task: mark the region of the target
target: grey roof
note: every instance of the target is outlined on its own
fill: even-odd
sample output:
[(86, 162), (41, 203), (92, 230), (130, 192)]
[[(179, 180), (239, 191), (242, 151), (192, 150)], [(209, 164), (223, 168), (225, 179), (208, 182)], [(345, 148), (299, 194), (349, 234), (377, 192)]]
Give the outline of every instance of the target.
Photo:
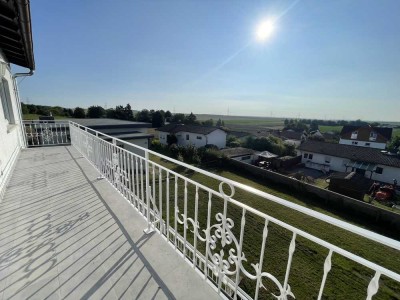
[(337, 157), (346, 158), (355, 161), (360, 161), (370, 163), (380, 164), (400, 168), (400, 157), (397, 155), (389, 155), (381, 152), (381, 150), (372, 148), (340, 144), (314, 141), (306, 141), (299, 146), (298, 150), (328, 155)]
[(251, 149), (241, 147), (238, 147), (234, 148), (227, 148), (220, 150), (223, 154), (230, 158), (242, 156), (247, 155), (252, 155), (256, 153), (256, 151)]
[(340, 135), (343, 138), (349, 139), (351, 135), (351, 133), (355, 131), (359, 131), (358, 136), (356, 140), (360, 140), (369, 141), (369, 134), (373, 131), (379, 134), (382, 138), (377, 138), (381, 141), (379, 142), (386, 142), (391, 139), (392, 135), (393, 129), (388, 127), (374, 127), (369, 125), (359, 126), (349, 125), (345, 125), (342, 129)]
[(158, 131), (171, 133), (186, 132), (201, 134), (207, 135), (208, 134), (214, 131), (219, 129), (224, 131), (224, 130), (218, 127), (208, 126), (190, 125), (178, 124), (169, 124), (158, 129)]
[[(110, 134), (110, 136), (123, 140), (129, 140), (140, 139), (144, 139), (153, 138), (154, 136), (154, 135), (143, 133), (137, 132), (133, 132), (135, 133), (125, 134)], [(106, 140), (110, 140), (110, 138), (101, 136), (101, 138), (102, 138)]]
[(260, 157), (267, 158), (272, 158), (277, 157), (279, 156), (268, 151), (264, 151), (260, 153), (258, 153), (259, 158)]
[(94, 129), (120, 128), (151, 128), (151, 123), (138, 122), (123, 120), (116, 119), (102, 118), (85, 118), (83, 119), (71, 119), (71, 121), (75, 122), (84, 126)]

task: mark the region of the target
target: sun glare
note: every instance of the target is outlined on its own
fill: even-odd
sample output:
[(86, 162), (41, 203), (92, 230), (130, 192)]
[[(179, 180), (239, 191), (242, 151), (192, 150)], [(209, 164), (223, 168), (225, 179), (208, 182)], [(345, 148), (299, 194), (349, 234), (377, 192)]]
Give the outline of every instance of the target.
[(256, 30), (256, 39), (261, 42), (266, 41), (273, 33), (275, 29), (274, 22), (271, 20), (267, 20), (262, 22), (258, 25), (258, 26)]

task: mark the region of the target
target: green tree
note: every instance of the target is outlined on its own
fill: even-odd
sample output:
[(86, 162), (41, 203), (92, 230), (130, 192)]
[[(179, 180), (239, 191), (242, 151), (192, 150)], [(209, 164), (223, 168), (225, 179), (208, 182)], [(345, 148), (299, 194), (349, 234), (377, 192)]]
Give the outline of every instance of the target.
[(114, 119), (116, 118), (116, 114), (115, 109), (111, 108), (109, 109), (107, 109), (105, 113), (106, 113), (106, 117), (109, 118)]
[(138, 112), (137, 116), (136, 117), (137, 121), (142, 122), (152, 122), (151, 116), (149, 111), (146, 109), (141, 110), (143, 111)]
[(190, 124), (190, 125), (198, 123), (196, 121), (197, 119), (196, 114), (195, 116), (192, 112), (187, 116), (186, 116), (184, 120), (184, 124)]
[(152, 115), (152, 127), (158, 128), (164, 126), (165, 122), (164, 116), (161, 111), (155, 111)]
[(168, 109), (165, 113), (164, 118), (165, 116), (165, 121), (170, 122), (172, 115), (172, 114)]
[(74, 110), (73, 117), (76, 118), (85, 118), (85, 112), (83, 108), (77, 107)]
[(210, 120), (206, 120), (202, 122), (202, 125), (207, 126), (213, 126), (214, 124), (214, 123), (213, 119), (208, 119)]
[(393, 138), (391, 142), (390, 142), (388, 146), (388, 150), (391, 152), (396, 153), (400, 151), (400, 136), (397, 136)]
[(185, 119), (185, 114), (179, 113), (177, 113), (173, 115), (170, 121), (172, 123), (183, 123)]
[(131, 107), (129, 103), (125, 106), (124, 110), (124, 114), (125, 120), (133, 121), (134, 119), (133, 112)]
[(21, 107), (23, 115), (24, 114), (29, 114), (29, 110), (27, 106), (26, 104), (25, 106), (25, 104), (21, 102)]
[(88, 109), (87, 113), (87, 117), (90, 118), (103, 118), (105, 115), (105, 111), (103, 107), (99, 106), (90, 106)]

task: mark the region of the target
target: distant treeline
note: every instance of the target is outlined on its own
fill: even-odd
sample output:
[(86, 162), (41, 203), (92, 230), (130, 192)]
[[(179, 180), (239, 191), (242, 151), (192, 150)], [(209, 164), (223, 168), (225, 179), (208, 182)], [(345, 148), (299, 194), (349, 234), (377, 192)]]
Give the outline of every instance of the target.
[(23, 114), (36, 114), (45, 116), (49, 116), (49, 115), (76, 118), (109, 118), (133, 121), (153, 123), (152, 126), (157, 128), (165, 125), (165, 122), (174, 123), (191, 124), (195, 125), (216, 126), (220, 127), (225, 125), (221, 118), (214, 123), (213, 119), (202, 121), (197, 120), (197, 116), (192, 113), (187, 115), (180, 113), (172, 114), (168, 109), (167, 111), (161, 110), (150, 110), (144, 109), (135, 113), (129, 103), (125, 106), (119, 105), (114, 108), (105, 109), (100, 106), (91, 106), (86, 110), (80, 107), (77, 107), (73, 109), (60, 107), (61, 106), (47, 106), (21, 103)]

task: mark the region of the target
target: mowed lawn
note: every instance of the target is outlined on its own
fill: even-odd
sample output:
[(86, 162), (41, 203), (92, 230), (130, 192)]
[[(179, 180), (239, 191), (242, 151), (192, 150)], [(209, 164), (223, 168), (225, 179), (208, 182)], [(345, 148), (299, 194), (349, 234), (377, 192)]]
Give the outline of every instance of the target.
[[(236, 190), (233, 198), (249, 206), (331, 243), (378, 264), (382, 265), (398, 273), (400, 272), (400, 258), (399, 251), (386, 247), (273, 202), (259, 197), (244, 191)], [(316, 299), (318, 294), (323, 274), (324, 262), (329, 250), (301, 237), (297, 237), (289, 279), (291, 289), (297, 299)], [(332, 269), (327, 278), (323, 299), (365, 299), (368, 285), (375, 272), (370, 270), (335, 253), (332, 257)], [(271, 222), (267, 225), (268, 231), (263, 262), (263, 270), (270, 273), (283, 283), (285, 276), (288, 258), (289, 247), (293, 234), (288, 230)], [(247, 211), (245, 221), (243, 251), (247, 260), (244, 265), (248, 272), (256, 274), (251, 264), (259, 263), (263, 232), (265, 224), (265, 220)], [(333, 214), (318, 207), (308, 204), (298, 195), (289, 191), (284, 191), (267, 183), (262, 184), (255, 179), (240, 174), (240, 170), (233, 172), (224, 170), (220, 168), (213, 168), (208, 171), (239, 182), (329, 215), (339, 218)], [(195, 219), (195, 210), (196, 194), (198, 199), (198, 220), (201, 234), (206, 225), (209, 194), (201, 188), (197, 190), (194, 185), (187, 183), (187, 216)], [(151, 160), (208, 187), (218, 191), (219, 187), (219, 182), (204, 175), (182, 168), (152, 155)], [(380, 289), (374, 299), (400, 299), (400, 284), (382, 276), (380, 282)], [(157, 167), (155, 173), (155, 200), (163, 209), (163, 216), (166, 220), (166, 175), (163, 171), (161, 182)], [(227, 215), (233, 220), (234, 224), (232, 231), (238, 241), (240, 236), (240, 227), (243, 210), (232, 204), (228, 204)], [(170, 226), (174, 226), (173, 204), (175, 197), (175, 178), (170, 175), (169, 184), (169, 210)], [(215, 213), (223, 211), (223, 199), (212, 195), (211, 202), (211, 224), (216, 224)], [(184, 199), (185, 183), (183, 179), (178, 179), (177, 186), (177, 200), (180, 213), (185, 210)], [(260, 299), (274, 299), (270, 293), (278, 291), (271, 280), (264, 280), (263, 284), (268, 288), (268, 292), (264, 289), (260, 290)], [(255, 282), (242, 274), (240, 287), (254, 297)], [(187, 233), (189, 241), (193, 241), (192, 227), (190, 224)], [(182, 235), (184, 231), (184, 226), (178, 224), (177, 229)], [(198, 242), (198, 249), (204, 253), (204, 244)], [(160, 183), (161, 183), (163, 199), (159, 199)], [(223, 248), (220, 244), (217, 249)], [(230, 248), (225, 248), (225, 252)]]

